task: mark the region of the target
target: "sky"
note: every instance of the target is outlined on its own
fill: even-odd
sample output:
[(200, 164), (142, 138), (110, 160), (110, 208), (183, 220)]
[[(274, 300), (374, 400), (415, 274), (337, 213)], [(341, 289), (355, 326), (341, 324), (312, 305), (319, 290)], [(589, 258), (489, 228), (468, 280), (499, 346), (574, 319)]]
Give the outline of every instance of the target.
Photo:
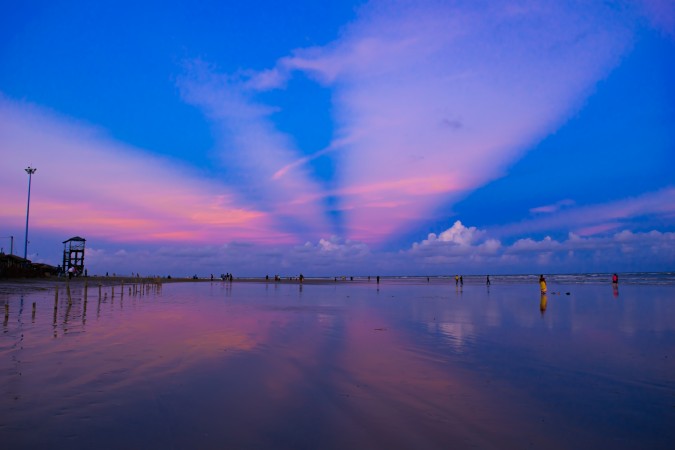
[(14, 253), (23, 257), (28, 186), (27, 166), (38, 168), (31, 180), (28, 259), (55, 265), (61, 262), (64, 240), (77, 235), (86, 238), (85, 264), (89, 273), (264, 276), (418, 275), (675, 271), (675, 3), (669, 0), (408, 1), (260, 2), (210, 1), (91, 2), (50, 0), (3, 3), (0, 32), (0, 245), (7, 254), (14, 235)]

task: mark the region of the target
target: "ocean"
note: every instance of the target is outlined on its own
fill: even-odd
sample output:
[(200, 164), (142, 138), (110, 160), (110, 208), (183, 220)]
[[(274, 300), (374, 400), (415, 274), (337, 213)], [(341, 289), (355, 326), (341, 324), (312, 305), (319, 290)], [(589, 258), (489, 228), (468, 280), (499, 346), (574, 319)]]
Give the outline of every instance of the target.
[(547, 275), (549, 294), (541, 296), (536, 276), (492, 276), (489, 288), (483, 276), (464, 276), (464, 286), (455, 286), (454, 278), (412, 277), (354, 278), (354, 282), (323, 279), (315, 283), (209, 282), (89, 287), (74, 284), (68, 293), (62, 284), (56, 286), (0, 283), (0, 308), (7, 306), (0, 337), (0, 440), (4, 448), (97, 449), (235, 448), (252, 449), (437, 448), (670, 449), (675, 438), (675, 288), (672, 274), (620, 274), (619, 286), (611, 286), (609, 274)]

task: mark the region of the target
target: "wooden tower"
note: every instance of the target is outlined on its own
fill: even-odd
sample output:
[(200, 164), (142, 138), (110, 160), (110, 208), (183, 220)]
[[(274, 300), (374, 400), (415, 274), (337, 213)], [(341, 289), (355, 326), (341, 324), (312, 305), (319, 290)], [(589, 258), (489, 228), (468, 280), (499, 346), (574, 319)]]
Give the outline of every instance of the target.
[(63, 257), (63, 270), (66, 274), (71, 267), (75, 268), (77, 274), (82, 274), (84, 270), (85, 239), (79, 236), (75, 236), (63, 242), (64, 246)]

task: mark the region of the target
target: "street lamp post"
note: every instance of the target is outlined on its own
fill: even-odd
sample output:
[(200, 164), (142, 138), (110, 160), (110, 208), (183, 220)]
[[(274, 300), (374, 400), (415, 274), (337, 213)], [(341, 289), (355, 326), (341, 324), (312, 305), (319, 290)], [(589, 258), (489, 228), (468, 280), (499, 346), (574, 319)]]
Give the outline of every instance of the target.
[(31, 183), (32, 175), (36, 172), (37, 168), (31, 168), (30, 166), (24, 170), (29, 174), (28, 193), (27, 209), (26, 220), (25, 240), (24, 253), (24, 259), (27, 259), (28, 232), (29, 219), (30, 197)]

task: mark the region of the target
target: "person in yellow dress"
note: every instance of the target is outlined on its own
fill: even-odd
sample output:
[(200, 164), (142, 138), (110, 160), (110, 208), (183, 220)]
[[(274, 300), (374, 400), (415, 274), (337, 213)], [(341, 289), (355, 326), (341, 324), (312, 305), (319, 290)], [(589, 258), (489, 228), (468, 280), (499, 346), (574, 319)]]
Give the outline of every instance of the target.
[(546, 281), (542, 273), (539, 278), (540, 289), (542, 294), (545, 294), (547, 291), (547, 286)]

